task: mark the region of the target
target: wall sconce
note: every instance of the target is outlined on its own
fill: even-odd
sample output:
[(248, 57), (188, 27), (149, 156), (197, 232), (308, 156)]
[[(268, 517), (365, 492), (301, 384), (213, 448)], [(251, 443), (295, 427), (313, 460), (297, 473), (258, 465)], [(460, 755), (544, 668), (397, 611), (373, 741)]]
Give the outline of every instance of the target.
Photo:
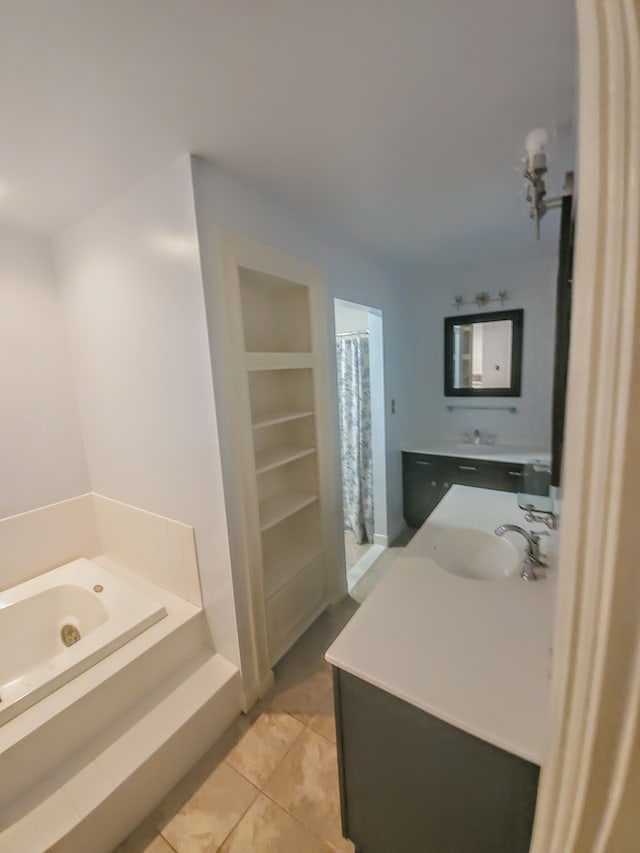
[(483, 291), (476, 294), (473, 300), (465, 300), (463, 295), (456, 295), (454, 298), (453, 306), (460, 310), (461, 307), (474, 306), (479, 309), (486, 307), (490, 303), (498, 302), (502, 305), (510, 298), (507, 289), (499, 290), (497, 297), (491, 296), (490, 292)]
[(549, 134), (544, 128), (537, 128), (528, 134), (525, 141), (527, 155), (523, 158), (526, 200), (529, 205), (528, 217), (535, 223), (537, 240), (540, 240), (540, 221), (547, 211), (561, 206), (562, 201), (561, 196), (546, 199), (546, 188), (544, 177), (547, 171), (547, 149), (549, 141)]

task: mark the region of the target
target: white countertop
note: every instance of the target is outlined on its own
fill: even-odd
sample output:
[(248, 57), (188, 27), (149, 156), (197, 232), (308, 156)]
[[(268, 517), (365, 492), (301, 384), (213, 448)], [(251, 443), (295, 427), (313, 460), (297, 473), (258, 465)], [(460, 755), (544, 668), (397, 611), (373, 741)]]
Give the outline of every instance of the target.
[(496, 444), (492, 445), (476, 445), (472, 443), (426, 444), (414, 444), (403, 448), (405, 452), (419, 453), (487, 460), (494, 461), (519, 463), (523, 464), (534, 459), (550, 462), (551, 456), (549, 449), (538, 446)]
[[(491, 530), (504, 523), (524, 524), (514, 494), (454, 485), (328, 650), (325, 658), (332, 664), (457, 727), (525, 759), (540, 764), (544, 753), (549, 679), (555, 573), (551, 568), (546, 579), (527, 584), (518, 575), (494, 581), (470, 580), (448, 573), (425, 555), (431, 539), (441, 527), (462, 526)], [(516, 534), (514, 544), (522, 539)]]

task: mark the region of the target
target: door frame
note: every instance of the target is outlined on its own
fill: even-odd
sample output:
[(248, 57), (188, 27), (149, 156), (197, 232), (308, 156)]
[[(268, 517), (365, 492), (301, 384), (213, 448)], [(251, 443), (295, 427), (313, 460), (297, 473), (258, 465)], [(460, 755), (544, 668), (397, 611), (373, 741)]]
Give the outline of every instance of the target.
[(557, 603), (551, 693), (549, 749), (542, 771), (531, 853), (578, 853), (637, 849), (640, 826), (632, 794), (640, 784), (637, 756), (640, 721), (640, 574), (637, 570), (637, 531), (640, 497), (636, 482), (640, 468), (640, 144), (640, 7), (637, 0), (577, 0), (579, 51), (579, 190), (577, 195), (576, 246), (562, 490), (562, 506)]
[[(335, 323), (335, 311), (338, 306), (366, 310), (368, 317), (369, 339), (372, 423), (373, 477), (374, 499), (374, 544), (388, 546), (387, 478), (386, 465), (386, 422), (384, 362), (384, 319), (382, 310), (369, 305), (340, 297), (333, 297), (333, 315)], [(337, 445), (341, 457), (341, 449), (339, 439)], [(336, 435), (340, 426), (336, 422)], [(337, 377), (337, 368), (333, 372)]]

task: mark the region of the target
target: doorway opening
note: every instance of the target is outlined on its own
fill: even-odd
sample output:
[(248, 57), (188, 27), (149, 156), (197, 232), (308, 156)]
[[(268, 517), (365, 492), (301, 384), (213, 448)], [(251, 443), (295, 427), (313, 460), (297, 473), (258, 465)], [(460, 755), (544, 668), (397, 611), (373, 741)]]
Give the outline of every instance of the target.
[(348, 589), (352, 590), (387, 546), (386, 458), (384, 386), (383, 319), (379, 309), (335, 298), (334, 303), (340, 444), (345, 554)]

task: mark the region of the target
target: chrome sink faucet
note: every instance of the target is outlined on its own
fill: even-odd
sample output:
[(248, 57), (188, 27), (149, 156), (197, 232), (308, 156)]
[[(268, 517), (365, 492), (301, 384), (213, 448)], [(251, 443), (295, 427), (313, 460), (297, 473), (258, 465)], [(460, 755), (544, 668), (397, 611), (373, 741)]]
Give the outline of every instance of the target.
[(522, 563), (521, 578), (526, 581), (534, 581), (538, 579), (535, 572), (536, 567), (546, 567), (547, 564), (540, 559), (539, 544), (541, 535), (529, 532), (517, 525), (509, 524), (499, 526), (495, 530), (495, 535), (502, 536), (509, 531), (519, 533), (524, 537), (527, 543), (527, 549)]

